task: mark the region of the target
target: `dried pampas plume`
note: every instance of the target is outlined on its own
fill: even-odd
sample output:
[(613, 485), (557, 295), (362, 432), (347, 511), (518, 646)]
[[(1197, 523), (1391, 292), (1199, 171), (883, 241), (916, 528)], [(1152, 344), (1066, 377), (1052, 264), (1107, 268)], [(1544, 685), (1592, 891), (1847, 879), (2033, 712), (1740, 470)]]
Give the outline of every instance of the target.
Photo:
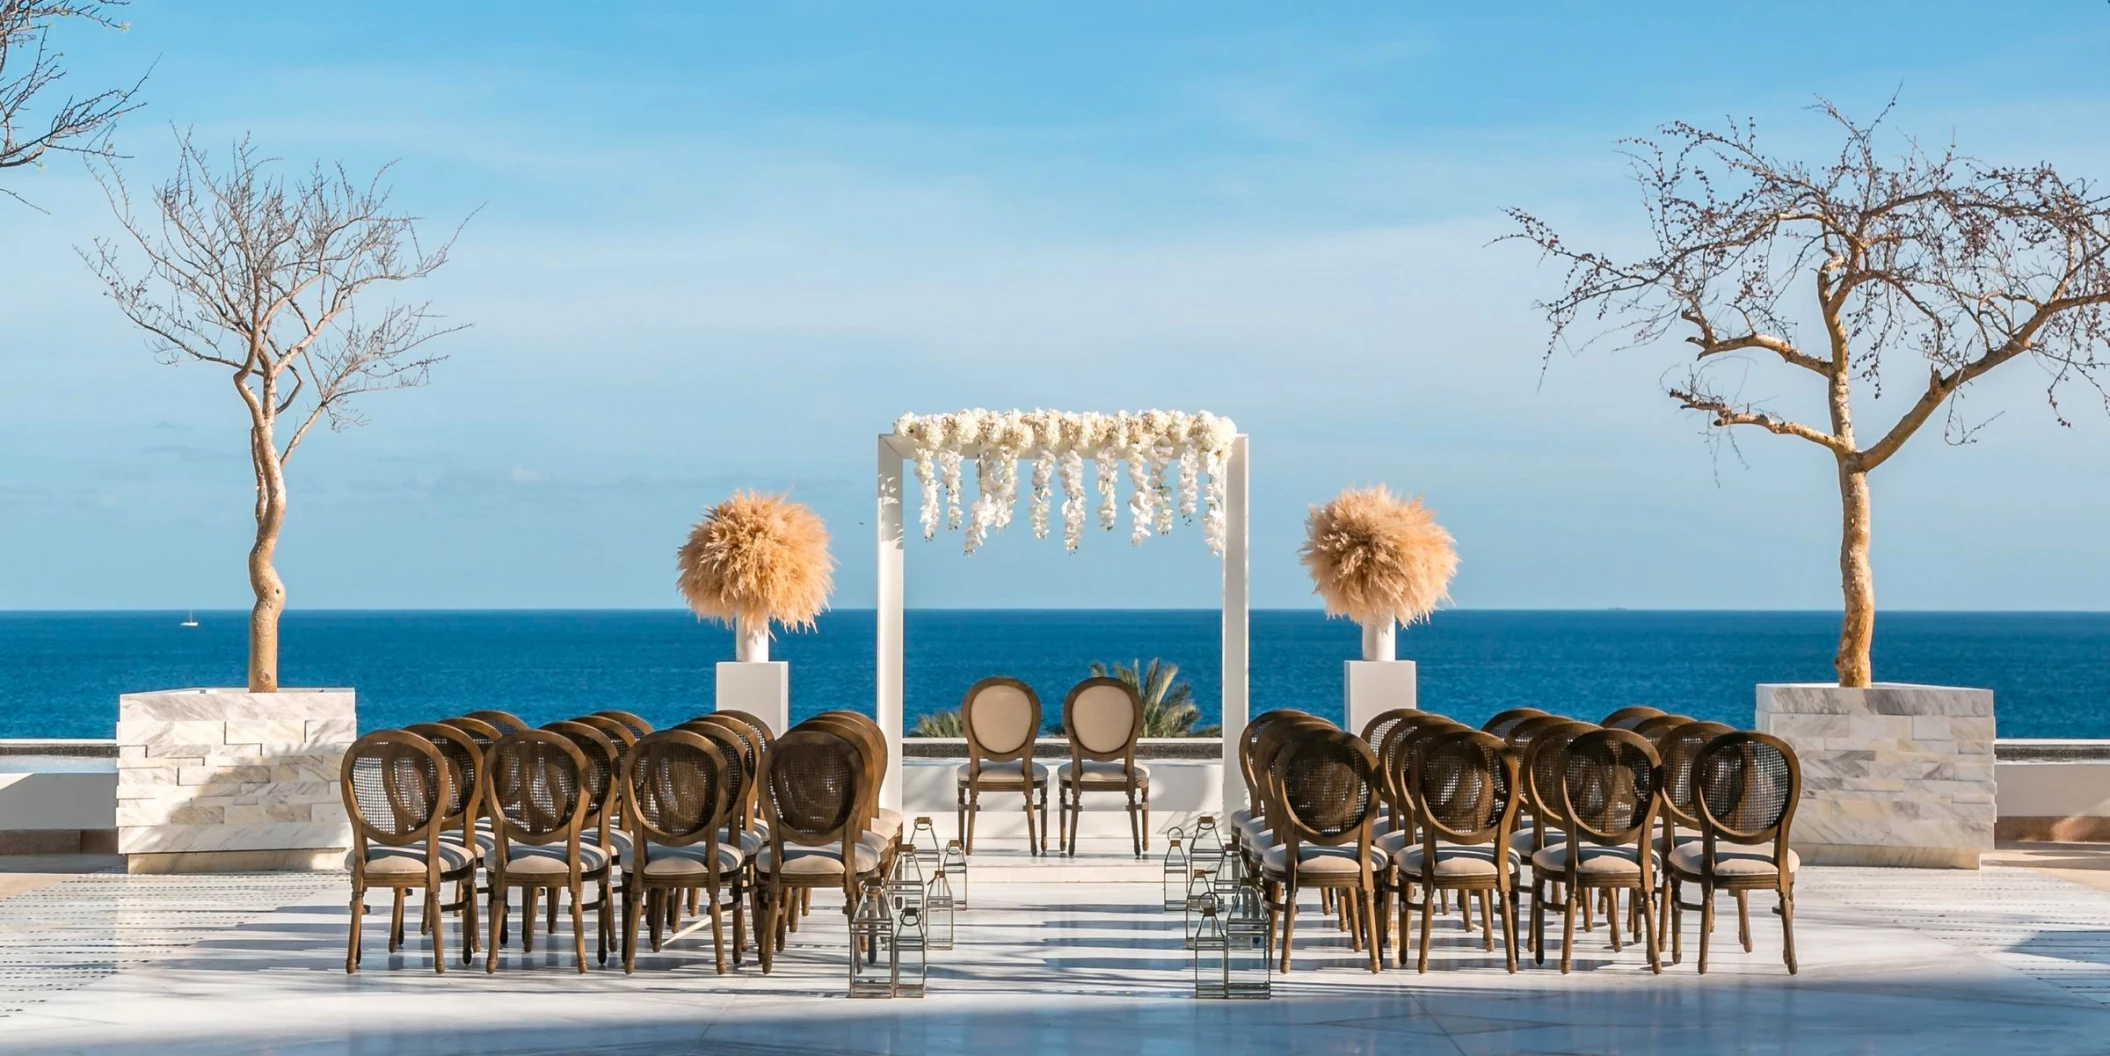
[(1400, 499), (1381, 486), (1347, 490), (1325, 505), (1312, 507), (1307, 521), (1308, 539), (1300, 554), (1330, 615), (1346, 616), (1364, 625), (1385, 625), (1388, 618), (1407, 625), (1426, 618), (1440, 603), (1448, 600), (1447, 586), (1459, 563), (1452, 536), (1434, 521), (1434, 513), (1417, 498)]
[(828, 534), (822, 521), (808, 506), (790, 501), (786, 496), (741, 492), (708, 510), (678, 553), (678, 588), (698, 617), (715, 619), (743, 631), (766, 629), (770, 620), (792, 630), (811, 628), (832, 590), (833, 560), (828, 551)]

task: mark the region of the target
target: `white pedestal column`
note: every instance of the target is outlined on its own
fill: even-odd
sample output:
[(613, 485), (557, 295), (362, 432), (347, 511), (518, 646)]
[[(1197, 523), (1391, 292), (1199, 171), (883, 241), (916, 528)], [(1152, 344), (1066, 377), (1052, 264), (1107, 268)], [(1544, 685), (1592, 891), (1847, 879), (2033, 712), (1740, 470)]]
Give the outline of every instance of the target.
[(1400, 708), (1417, 708), (1417, 677), (1415, 661), (1388, 660), (1384, 661), (1351, 660), (1344, 663), (1344, 729), (1359, 734), (1371, 719), (1385, 711)]
[(788, 663), (781, 661), (747, 662), (733, 661), (716, 664), (715, 711), (736, 710), (752, 714), (768, 725), (773, 735), (782, 736), (789, 728), (789, 680)]
[(876, 567), (875, 630), (875, 717), (884, 734), (889, 755), (886, 778), (881, 787), (880, 806), (899, 812), (903, 802), (903, 609), (904, 605), (903, 496), (903, 457), (883, 435), (877, 445), (875, 522), (877, 541)]
[(1249, 623), (1248, 564), (1249, 494), (1248, 437), (1237, 436), (1226, 465), (1224, 552), (1222, 562), (1221, 707), (1222, 752), (1221, 807), (1226, 812), (1244, 807), (1246, 792), (1238, 755), (1249, 712)]

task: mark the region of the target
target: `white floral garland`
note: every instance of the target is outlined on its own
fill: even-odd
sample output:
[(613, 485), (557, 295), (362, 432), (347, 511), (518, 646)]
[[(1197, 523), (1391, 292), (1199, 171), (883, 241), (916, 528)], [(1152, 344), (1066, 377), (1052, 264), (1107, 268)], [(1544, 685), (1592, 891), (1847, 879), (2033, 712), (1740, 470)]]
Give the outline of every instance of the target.
[[(1089, 511), (1083, 479), (1083, 459), (1094, 458), (1100, 527), (1112, 531), (1119, 521), (1119, 478), (1125, 470), (1132, 490), (1128, 504), (1133, 544), (1171, 532), (1176, 516), (1189, 521), (1200, 511), (1204, 541), (1214, 555), (1224, 553), (1224, 468), (1238, 431), (1232, 420), (1212, 414), (1154, 410), (1111, 414), (1034, 411), (995, 412), (979, 409), (930, 416), (904, 415), (895, 423), (894, 436), (908, 445), (922, 493), (920, 519), (925, 539), (933, 538), (941, 522), (950, 530), (963, 530), (965, 551), (972, 554), (991, 532), (1009, 526), (1017, 502), (1019, 460), (1032, 460), (1029, 517), (1035, 538), (1046, 538), (1054, 484), (1059, 477), (1065, 549), (1077, 551)], [(969, 451), (974, 454), (977, 495), (963, 512), (961, 469)]]

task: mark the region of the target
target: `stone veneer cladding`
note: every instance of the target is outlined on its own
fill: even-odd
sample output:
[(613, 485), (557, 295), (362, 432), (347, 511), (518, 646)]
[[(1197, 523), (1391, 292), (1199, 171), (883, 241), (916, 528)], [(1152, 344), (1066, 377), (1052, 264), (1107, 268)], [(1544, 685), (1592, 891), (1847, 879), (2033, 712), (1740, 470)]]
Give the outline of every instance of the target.
[(125, 694), (119, 701), (116, 820), (120, 855), (198, 855), (216, 852), (320, 852), (348, 848), (351, 832), (338, 785), (343, 754), (357, 737), (355, 694), (350, 689), (284, 690), (266, 695), (237, 690), (192, 689)]
[(1827, 684), (1762, 684), (1757, 687), (1756, 729), (1784, 738), (1796, 751), (1803, 769), (1804, 793), (1790, 832), (1794, 847), (1811, 863), (1977, 868), (1979, 853), (1993, 849), (1995, 819), (1994, 701), (1991, 690), (1898, 684), (1849, 689)]

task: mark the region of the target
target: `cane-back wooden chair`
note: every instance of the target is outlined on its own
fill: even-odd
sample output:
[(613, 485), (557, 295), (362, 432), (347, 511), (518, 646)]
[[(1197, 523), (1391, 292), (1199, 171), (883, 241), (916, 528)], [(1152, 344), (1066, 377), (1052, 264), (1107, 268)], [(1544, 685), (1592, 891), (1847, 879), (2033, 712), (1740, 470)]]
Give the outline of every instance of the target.
[(718, 840), (729, 813), (728, 759), (718, 744), (700, 733), (676, 729), (646, 735), (625, 755), (620, 780), (629, 809), (631, 855), (625, 862), (623, 961), (626, 974), (634, 971), (640, 918), (649, 916), (652, 950), (660, 950), (667, 910), (685, 891), (702, 890), (708, 902), (717, 972), (726, 973), (723, 912), (729, 904), (734, 920), (733, 961), (739, 964), (745, 911), (744, 857), (738, 847)]
[(1660, 975), (1661, 963), (1653, 917), (1654, 872), (1658, 866), (1653, 847), (1653, 828), (1660, 801), (1661, 762), (1647, 740), (1628, 730), (1600, 729), (1582, 733), (1569, 742), (1561, 756), (1558, 807), (1565, 841), (1541, 849), (1533, 855), (1533, 923), (1537, 956), (1544, 961), (1542, 932), (1549, 881), (1558, 881), (1564, 894), (1562, 973), (1572, 970), (1577, 907), (1599, 890), (1615, 893), (1605, 918), (1614, 952), (1622, 949), (1616, 892), (1624, 891), (1641, 903), (1642, 929), (1651, 970)]
[(1264, 783), (1254, 769), (1252, 755), (1258, 740), (1277, 719), (1307, 714), (1293, 709), (1271, 709), (1249, 719), (1239, 739), (1237, 758), (1246, 792), (1246, 805), (1229, 813), (1226, 826), (1235, 849), (1244, 854), (1247, 831), (1264, 827)]
[(585, 885), (596, 885), (600, 958), (604, 963), (613, 925), (610, 898), (610, 854), (585, 832), (587, 819), (594, 808), (587, 755), (571, 738), (551, 730), (522, 730), (502, 737), (486, 759), (484, 798), (494, 819), (495, 847), (486, 864), (490, 888), (491, 942), (487, 951), (486, 972), (495, 972), (512, 890), (522, 890), (522, 951), (532, 952), (536, 899), (545, 890), (554, 901), (562, 893), (570, 894), (576, 968), (582, 974), (587, 971), (583, 915)]
[[(1484, 731), (1456, 730), (1435, 733), (1413, 754), (1409, 782), (1421, 821), (1421, 839), (1392, 856), (1401, 877), (1410, 878), (1422, 890), (1418, 971), (1427, 971), (1435, 891), (1456, 890), (1464, 900), (1479, 895), (1485, 948), (1491, 951), (1494, 945), (1490, 899), (1499, 904), (1507, 969), (1516, 972), (1516, 925), (1513, 892), (1519, 870), (1518, 857), (1509, 847), (1518, 805), (1516, 759), (1502, 739)], [(1402, 900), (1400, 928), (1403, 945), (1407, 934), (1407, 903)]]
[(487, 753), (503, 733), (490, 723), (470, 715), (462, 715), (439, 720), (466, 733), (476, 742), (480, 750)]
[(876, 834), (891, 848), (897, 848), (904, 835), (904, 819), (900, 812), (879, 806), (889, 763), (889, 751), (884, 732), (873, 719), (855, 711), (836, 709), (819, 713), (813, 718), (839, 724), (850, 733), (865, 759), (868, 778), (867, 802), (869, 807), (866, 823), (867, 831)]
[(795, 910), (799, 891), (833, 887), (843, 891), (845, 924), (854, 912), (859, 882), (879, 877), (880, 857), (863, 839), (859, 815), (866, 770), (861, 751), (850, 739), (824, 729), (797, 728), (776, 739), (763, 766), (760, 791), (769, 837), (755, 864), (762, 967), (769, 973)]
[(596, 716), (614, 720), (628, 729), (632, 735), (632, 742), (656, 731), (653, 725), (646, 720), (631, 712), (611, 709), (594, 713)]
[(341, 793), (354, 835), (346, 863), (351, 875), (350, 932), (345, 971), (355, 972), (361, 960), (361, 930), (365, 893), (372, 888), (390, 889), (395, 899), (387, 947), (392, 954), (402, 945), (405, 893), (412, 889), (424, 890), (423, 929), (431, 934), (435, 973), (444, 974), (445, 953), (441, 885), (452, 881), (469, 889), (464, 899), (464, 962), (472, 955), (465, 930), (473, 927), (474, 854), (463, 846), (440, 839), (453, 800), (448, 762), (440, 749), (424, 737), (405, 731), (387, 729), (362, 736), (348, 749), (341, 765)]
[(1269, 913), (1281, 919), (1281, 972), (1289, 972), (1299, 892), (1306, 888), (1335, 890), (1340, 896), (1353, 947), (1366, 953), (1370, 971), (1380, 971), (1377, 921), (1377, 884), (1384, 867), (1373, 845), (1373, 826), (1379, 803), (1376, 757), (1359, 737), (1327, 726), (1309, 726), (1295, 730), (1271, 763), (1269, 820), (1280, 843), (1263, 851), (1260, 871), (1270, 895)]
[(1140, 859), (1148, 852), (1150, 770), (1136, 759), (1136, 748), (1144, 728), (1144, 706), (1136, 687), (1118, 678), (1099, 676), (1080, 681), (1066, 694), (1062, 716), (1063, 728), (1070, 747), (1070, 760), (1057, 767), (1061, 850), (1074, 857), (1086, 792), (1115, 792), (1124, 794), (1132, 832), (1132, 854)]
[(481, 867), (496, 844), (482, 807), (484, 750), (474, 737), (451, 722), (413, 724), (404, 729), (430, 740), (448, 762), (450, 797), (440, 839), (467, 848), (472, 856), (472, 873), (458, 889), (457, 903), (443, 906), (443, 910), (463, 910), (469, 950), (472, 954), (481, 948), (482, 937), (476, 923), (476, 899), (484, 891), (475, 884), (475, 868)]
[[(1700, 973), (1707, 969), (1716, 891), (1732, 891), (1737, 898), (1740, 938), (1746, 953), (1752, 949), (1747, 893), (1770, 890), (1777, 895), (1783, 926), (1783, 959), (1791, 975), (1798, 971), (1793, 932), (1794, 883), (1800, 858), (1789, 846), (1790, 829), (1801, 792), (1802, 780), (1798, 757), (1785, 741), (1763, 733), (1742, 731), (1719, 735), (1702, 749), (1693, 765), (1694, 805), (1698, 809), (1702, 839), (1680, 845), (1670, 856), (1670, 869), (1682, 880), (1700, 886)], [(1671, 913), (1685, 909), (1673, 900)]]
[(1285, 745), (1305, 730), (1335, 730), (1331, 721), (1306, 713), (1293, 712), (1276, 717), (1254, 742), (1250, 755), (1250, 763), (1258, 784), (1262, 807), (1258, 815), (1241, 830), (1239, 840), (1247, 855), (1251, 869), (1257, 873), (1266, 852), (1282, 842), (1276, 825), (1277, 819), (1271, 812), (1277, 808), (1274, 764)]
[(1735, 731), (1733, 727), (1719, 722), (1688, 721), (1660, 734), (1654, 741), (1663, 767), (1663, 792), (1656, 848), (1664, 860), (1659, 903), (1663, 910), (1659, 920), (1659, 947), (1668, 947), (1671, 964), (1682, 962), (1682, 937), (1675, 932), (1676, 917), (1670, 910), (1671, 903), (1682, 895), (1676, 871), (1670, 868), (1670, 854), (1677, 846), (1700, 839), (1702, 825), (1694, 801), (1694, 766), (1701, 750), (1716, 737)]
[[(977, 681), (966, 693), (959, 711), (970, 758), (956, 769), (957, 812), (964, 850), (971, 855), (980, 796), (984, 791), (1021, 794), (1024, 798), (1030, 855), (1045, 853), (1048, 769), (1032, 759), (1042, 720), (1041, 703), (1032, 688), (1018, 679), (998, 676)], [(1037, 794), (1039, 811), (1037, 829), (1034, 814)]]

